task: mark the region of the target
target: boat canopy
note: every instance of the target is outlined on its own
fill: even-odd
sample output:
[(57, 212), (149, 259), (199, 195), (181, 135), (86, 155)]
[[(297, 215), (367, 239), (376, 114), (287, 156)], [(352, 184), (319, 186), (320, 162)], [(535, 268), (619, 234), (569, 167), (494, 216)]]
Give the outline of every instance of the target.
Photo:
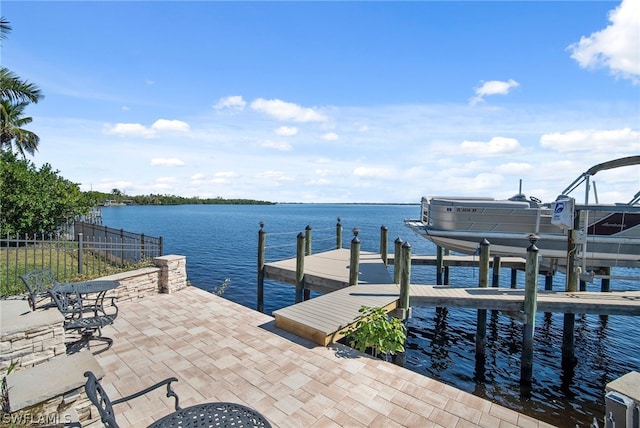
[(595, 174), (600, 171), (616, 168), (627, 166), (638, 165), (640, 164), (640, 155), (635, 155), (604, 162), (596, 165), (590, 168), (585, 172), (583, 173), (560, 194), (567, 195), (577, 188), (581, 184)]

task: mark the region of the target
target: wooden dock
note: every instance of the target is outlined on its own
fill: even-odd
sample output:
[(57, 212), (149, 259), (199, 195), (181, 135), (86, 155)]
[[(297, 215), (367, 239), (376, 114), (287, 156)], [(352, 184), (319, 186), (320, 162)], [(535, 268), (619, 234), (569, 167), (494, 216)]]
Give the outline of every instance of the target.
[[(359, 285), (348, 287), (350, 251), (341, 249), (305, 256), (305, 287), (327, 294), (297, 304), (274, 311), (276, 326), (324, 346), (341, 338), (341, 331), (354, 322), (362, 305), (385, 308), (389, 312), (397, 307), (400, 289), (392, 280), (379, 254), (361, 252)], [(450, 286), (416, 285), (412, 284), (410, 290), (410, 306), (435, 306), (509, 311), (520, 312), (524, 307), (524, 289), (500, 288), (465, 288)], [(537, 312), (545, 312), (640, 316), (640, 291), (616, 292), (539, 292), (537, 296)], [(265, 277), (286, 283), (295, 284), (296, 259), (290, 259), (265, 265)]]

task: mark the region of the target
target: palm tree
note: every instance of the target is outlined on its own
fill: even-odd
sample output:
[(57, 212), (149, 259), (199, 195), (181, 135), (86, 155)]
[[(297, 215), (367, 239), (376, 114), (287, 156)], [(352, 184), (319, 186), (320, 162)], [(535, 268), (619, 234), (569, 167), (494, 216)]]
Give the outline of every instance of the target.
[(1, 67), (0, 70), (0, 96), (3, 101), (6, 99), (12, 102), (28, 101), (34, 103), (36, 103), (44, 97), (40, 89), (34, 84), (21, 79), (5, 67)]
[[(14, 146), (22, 156), (26, 157), (25, 152), (33, 155), (39, 145), (39, 137), (31, 131), (25, 130), (23, 126), (32, 122), (32, 117), (24, 117), (24, 109), (30, 103), (36, 103), (44, 97), (41, 91), (36, 85), (20, 78), (5, 67), (0, 67), (0, 151), (9, 150)], [(5, 39), (11, 30), (8, 22), (3, 16), (0, 20), (0, 39)]]
[(26, 159), (25, 152), (33, 155), (37, 149), (39, 141), (39, 137), (34, 133), (21, 127), (32, 122), (32, 118), (23, 116), (24, 109), (28, 104), (28, 102), (13, 102), (3, 98), (0, 104), (0, 151), (6, 150), (11, 151), (13, 146)]

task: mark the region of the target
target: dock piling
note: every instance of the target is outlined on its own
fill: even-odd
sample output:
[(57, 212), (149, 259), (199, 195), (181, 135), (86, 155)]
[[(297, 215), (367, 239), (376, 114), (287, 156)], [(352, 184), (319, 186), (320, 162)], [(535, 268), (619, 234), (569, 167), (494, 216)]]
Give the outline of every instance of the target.
[(410, 310), (409, 303), (410, 293), (411, 263), (411, 254), (412, 250), (411, 245), (406, 241), (402, 246), (402, 262), (399, 300), (398, 305), (399, 318), (404, 320), (410, 317)]
[(539, 262), (538, 253), (539, 251), (534, 242), (527, 248), (526, 273), (525, 286), (524, 309), (525, 321), (523, 327), (523, 342), (521, 360), (521, 377), (520, 379), (521, 385), (529, 385), (532, 380), (533, 346), (535, 323), (535, 318), (537, 306), (537, 294), (538, 280)]
[(264, 313), (264, 289), (265, 267), (265, 255), (266, 233), (263, 228), (265, 223), (261, 221), (259, 224), (260, 228), (258, 234), (258, 252), (257, 259), (258, 263), (257, 282), (257, 311)]
[(443, 283), (443, 268), (444, 264), (443, 259), (443, 248), (439, 246), (437, 246), (436, 251), (436, 285), (442, 285)]
[[(476, 362), (484, 362), (485, 358), (486, 338), (486, 325), (487, 309), (478, 309), (477, 314), (476, 337)], [(489, 279), (489, 266), (490, 244), (487, 239), (483, 239), (480, 244), (479, 273), (479, 288), (487, 288)]]
[(394, 284), (400, 284), (401, 275), (402, 257), (402, 247), (403, 243), (402, 239), (398, 237), (394, 242)]
[(341, 218), (337, 216), (336, 233), (336, 249), (341, 249), (342, 247), (342, 229)]
[(351, 242), (350, 253), (350, 260), (349, 283), (350, 286), (358, 284), (359, 268), (360, 242), (357, 236), (359, 231), (356, 227), (353, 230), (354, 237)]
[(499, 256), (494, 256), (493, 261), (492, 282), (492, 287), (499, 287), (499, 281), (501, 265), (501, 257)]
[(380, 229), (380, 253), (385, 266), (388, 266), (388, 229), (386, 226), (382, 225)]
[(299, 303), (303, 301), (304, 279), (304, 254), (305, 236), (301, 233), (297, 234), (296, 269), (296, 281), (295, 302)]

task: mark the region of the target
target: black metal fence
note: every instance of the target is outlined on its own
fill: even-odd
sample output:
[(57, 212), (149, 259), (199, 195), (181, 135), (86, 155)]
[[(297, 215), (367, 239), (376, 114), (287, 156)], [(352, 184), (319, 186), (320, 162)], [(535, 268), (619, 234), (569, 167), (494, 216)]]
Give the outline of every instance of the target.
[(153, 258), (163, 255), (162, 237), (154, 237), (77, 221), (72, 228), (62, 233), (43, 236), (12, 236), (0, 237), (0, 296), (4, 296), (22, 293), (24, 287), (18, 276), (32, 269), (51, 269), (59, 282), (66, 282), (97, 277), (119, 272), (138, 265), (152, 264)]

